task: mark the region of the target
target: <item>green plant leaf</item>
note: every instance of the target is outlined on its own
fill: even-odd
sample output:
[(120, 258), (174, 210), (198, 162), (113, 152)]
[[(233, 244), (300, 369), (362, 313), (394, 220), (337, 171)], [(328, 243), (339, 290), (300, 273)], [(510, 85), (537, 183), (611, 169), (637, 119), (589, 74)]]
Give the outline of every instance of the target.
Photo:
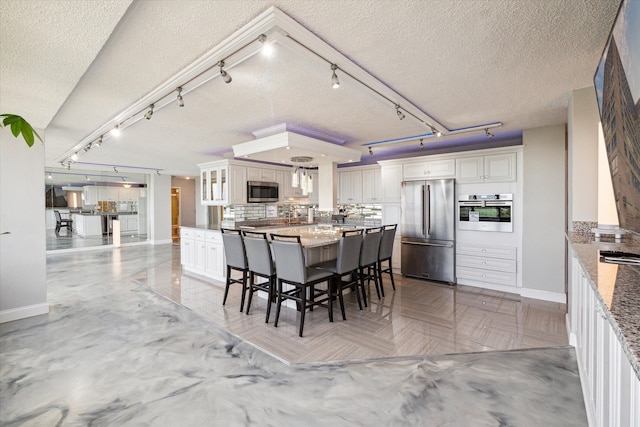
[(34, 132), (31, 126), (27, 122), (23, 120), (22, 127), (22, 135), (25, 141), (29, 147), (33, 146), (34, 140)]
[(0, 117), (4, 117), (2, 122), (3, 126), (10, 126), (12, 134), (16, 137), (21, 134), (23, 138), (29, 147), (33, 146), (34, 140), (35, 140), (34, 135), (42, 142), (43, 142), (41, 137), (25, 119), (20, 116), (12, 114), (0, 114)]
[(14, 136), (14, 137), (18, 137), (18, 136), (21, 132), (22, 122), (20, 121), (12, 121), (10, 127), (11, 127), (11, 131)]

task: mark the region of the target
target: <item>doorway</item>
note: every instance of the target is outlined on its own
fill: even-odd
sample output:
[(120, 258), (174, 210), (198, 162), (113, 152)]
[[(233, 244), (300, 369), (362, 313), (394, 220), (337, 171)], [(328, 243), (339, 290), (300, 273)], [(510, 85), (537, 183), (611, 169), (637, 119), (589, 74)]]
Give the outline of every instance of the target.
[(171, 187), (171, 218), (172, 236), (172, 240), (178, 240), (180, 236), (180, 187)]

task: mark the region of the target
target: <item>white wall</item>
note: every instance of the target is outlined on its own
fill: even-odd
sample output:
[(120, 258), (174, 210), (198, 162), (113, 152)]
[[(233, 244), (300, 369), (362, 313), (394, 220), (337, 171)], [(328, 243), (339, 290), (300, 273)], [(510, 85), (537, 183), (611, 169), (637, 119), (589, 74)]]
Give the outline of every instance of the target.
[(572, 221), (583, 221), (598, 222), (598, 200), (597, 196), (598, 186), (598, 137), (599, 115), (594, 87), (588, 87), (573, 91), (571, 100), (569, 104), (568, 121), (569, 184), (568, 189), (568, 210), (569, 228)]
[(149, 219), (150, 225), (150, 242), (153, 244), (172, 243), (171, 228), (171, 177), (163, 175), (154, 175), (152, 174), (150, 178), (150, 187), (149, 191), (151, 214)]
[[(566, 216), (565, 199), (565, 165), (566, 131), (565, 125), (523, 130), (524, 155), (523, 160), (523, 201), (522, 284), (522, 296), (543, 297), (546, 292), (548, 299), (557, 300), (564, 298), (561, 294), (565, 294), (565, 220)], [(556, 298), (551, 294), (557, 294)]]
[[(44, 188), (44, 145), (38, 140), (29, 148), (22, 138), (14, 138), (9, 129), (0, 128), (0, 233), (11, 232), (0, 236), (0, 323), (48, 313), (46, 278), (46, 242)], [(43, 136), (42, 130), (37, 131)]]

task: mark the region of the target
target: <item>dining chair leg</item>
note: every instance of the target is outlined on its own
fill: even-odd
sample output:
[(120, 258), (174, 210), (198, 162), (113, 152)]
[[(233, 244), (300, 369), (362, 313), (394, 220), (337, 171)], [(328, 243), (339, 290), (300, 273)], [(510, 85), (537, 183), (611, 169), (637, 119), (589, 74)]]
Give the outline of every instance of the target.
[(242, 294), (241, 299), (240, 312), (242, 312), (244, 307), (245, 300), (247, 288), (247, 272), (245, 269), (242, 273)]
[(231, 269), (228, 265), (227, 267), (226, 274), (226, 278), (225, 291), (224, 293), (222, 305), (225, 305), (227, 298), (230, 285), (230, 279)]
[(384, 297), (385, 296), (383, 283), (382, 268), (382, 261), (378, 261), (376, 265), (376, 271), (379, 283), (380, 283), (380, 289), (382, 297)]
[(252, 286), (254, 282), (255, 277), (253, 272), (249, 272), (249, 294), (247, 304), (246, 314), (248, 315), (249, 313), (254, 291)]
[(271, 307), (273, 300), (273, 296), (275, 289), (276, 284), (275, 283), (275, 278), (270, 276), (269, 281), (269, 292), (267, 298), (267, 306), (265, 323), (268, 323), (270, 315)]
[(306, 308), (306, 304), (307, 300), (306, 295), (306, 289), (302, 288), (300, 293), (301, 303), (300, 318), (299, 333), (299, 337), (302, 337), (303, 333), (304, 324)]
[(281, 279), (277, 279), (277, 288), (276, 309), (276, 315), (274, 325), (274, 327), (277, 327), (278, 322), (279, 318), (281, 305), (282, 301), (282, 284)]
[(346, 316), (345, 312), (343, 295), (343, 291), (342, 287), (340, 283), (340, 277), (337, 277), (335, 283), (336, 288), (337, 290), (339, 302), (343, 319), (344, 320), (346, 320)]
[(389, 273), (393, 290), (395, 291), (396, 289), (395, 285), (394, 280), (391, 263), (391, 259), (388, 260), (389, 264)]
[(364, 271), (364, 267), (360, 267), (359, 270), (359, 279), (362, 295), (364, 306), (367, 307), (367, 295), (364, 282), (365, 281), (364, 277), (365, 277)]
[(329, 318), (330, 322), (333, 322), (333, 308), (334, 288), (333, 281), (334, 280), (330, 279), (327, 286), (328, 300), (328, 310)]

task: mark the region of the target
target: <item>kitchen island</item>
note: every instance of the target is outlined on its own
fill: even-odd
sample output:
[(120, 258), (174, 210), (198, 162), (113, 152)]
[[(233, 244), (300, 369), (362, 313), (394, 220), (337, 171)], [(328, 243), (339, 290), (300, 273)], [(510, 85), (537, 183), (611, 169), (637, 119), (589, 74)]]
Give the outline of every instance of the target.
[(571, 344), (575, 346), (588, 411), (592, 425), (640, 425), (640, 327), (640, 266), (606, 263), (601, 258), (601, 251), (620, 251), (640, 254), (640, 244), (630, 241), (623, 243), (605, 240), (595, 241), (593, 234), (570, 233), (566, 236), (569, 244), (569, 311), (567, 321)]
[(139, 228), (138, 212), (99, 212), (95, 213), (87, 212), (82, 213), (75, 213), (71, 215), (74, 222), (74, 232), (81, 237), (100, 236), (108, 234), (112, 234), (112, 220), (120, 220), (121, 224), (121, 233), (137, 233)]
[[(220, 281), (225, 281), (226, 267), (221, 231), (219, 226), (200, 225), (193, 227), (181, 227), (181, 263), (184, 270)], [(255, 227), (249, 226), (240, 226), (241, 230), (260, 232), (266, 232), (269, 238), (270, 233), (292, 235), (300, 235), (302, 244), (304, 248), (307, 265), (314, 264), (337, 258), (337, 244), (344, 229), (353, 229), (353, 226), (335, 226), (320, 224), (304, 224), (284, 226), (280, 225)]]

